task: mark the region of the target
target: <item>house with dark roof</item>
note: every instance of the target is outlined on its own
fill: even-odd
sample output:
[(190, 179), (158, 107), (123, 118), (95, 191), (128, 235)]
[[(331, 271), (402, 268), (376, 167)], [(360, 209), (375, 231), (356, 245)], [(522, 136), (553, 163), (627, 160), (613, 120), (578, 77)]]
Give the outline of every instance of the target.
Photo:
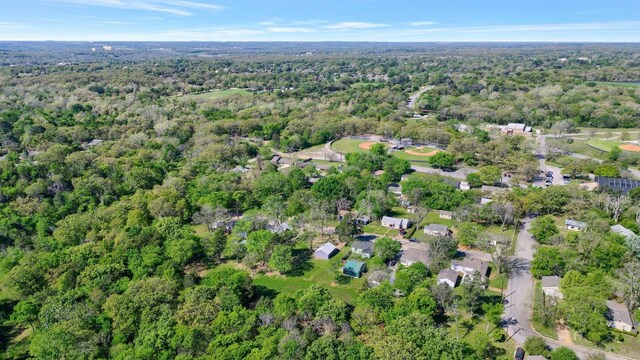
[(570, 219), (566, 219), (565, 222), (565, 229), (575, 231), (582, 231), (586, 229), (588, 225), (584, 222), (582, 222)]
[(608, 177), (596, 176), (595, 179), (600, 189), (607, 189), (615, 192), (619, 192), (623, 194), (626, 194), (633, 189), (640, 187), (640, 180), (629, 179), (621, 178), (612, 178)]
[(366, 269), (366, 263), (351, 259), (346, 262), (346, 263), (343, 268), (343, 273), (344, 275), (352, 277), (357, 278), (361, 277), (363, 273)]
[(351, 247), (353, 253), (359, 255), (364, 258), (368, 258), (367, 259), (372, 257), (374, 253), (374, 243), (370, 241), (356, 241), (352, 242)]
[(454, 289), (457, 284), (459, 276), (459, 274), (455, 271), (451, 269), (443, 269), (438, 273), (437, 280), (437, 284), (447, 284), (450, 288)]
[(327, 242), (317, 249), (314, 253), (314, 258), (324, 260), (328, 260), (338, 252), (338, 249), (332, 244), (328, 242)]
[(637, 328), (634, 320), (629, 310), (626, 305), (609, 300), (605, 303), (608, 309), (605, 315), (608, 321), (608, 326), (617, 330), (635, 334), (637, 332)]

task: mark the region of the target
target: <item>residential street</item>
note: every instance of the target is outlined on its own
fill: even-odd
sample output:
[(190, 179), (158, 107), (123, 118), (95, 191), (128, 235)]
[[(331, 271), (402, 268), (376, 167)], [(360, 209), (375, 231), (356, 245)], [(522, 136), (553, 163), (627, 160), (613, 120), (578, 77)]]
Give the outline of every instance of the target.
[[(531, 324), (535, 283), (528, 266), (526, 270), (515, 273), (510, 276), (505, 297), (506, 303), (503, 317), (508, 335), (512, 337), (521, 346), (529, 336), (542, 336), (534, 331)], [(514, 256), (522, 259), (530, 264), (535, 252), (536, 241), (529, 231), (532, 218), (525, 217), (522, 221), (522, 226), (518, 235)], [(563, 343), (559, 341), (544, 337), (548, 344), (553, 348), (564, 346), (573, 350), (581, 359), (585, 359), (590, 355), (601, 353), (605, 354), (608, 360), (625, 360), (630, 358), (572, 344)], [(546, 149), (543, 135), (539, 138), (540, 150), (539, 157), (541, 169), (545, 169), (545, 157)]]

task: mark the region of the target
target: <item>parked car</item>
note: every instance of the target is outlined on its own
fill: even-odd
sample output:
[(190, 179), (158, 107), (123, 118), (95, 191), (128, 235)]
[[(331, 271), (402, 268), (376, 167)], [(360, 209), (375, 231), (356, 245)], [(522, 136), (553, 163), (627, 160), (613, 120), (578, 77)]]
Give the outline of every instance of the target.
[(518, 347), (515, 352), (514, 356), (514, 360), (524, 360), (524, 358), (525, 352), (523, 348), (519, 347)]

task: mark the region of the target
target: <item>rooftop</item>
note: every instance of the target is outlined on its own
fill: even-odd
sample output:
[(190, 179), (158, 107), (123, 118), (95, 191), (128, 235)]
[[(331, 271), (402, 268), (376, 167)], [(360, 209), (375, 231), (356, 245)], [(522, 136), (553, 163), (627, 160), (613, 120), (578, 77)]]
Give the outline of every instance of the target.
[(448, 226), (443, 225), (439, 224), (430, 224), (426, 226), (425, 227), (425, 231), (429, 230), (430, 231), (439, 232), (443, 232), (445, 233), (449, 231), (449, 230)]
[(327, 242), (317, 249), (316, 251), (319, 251), (324, 253), (328, 255), (332, 254), (337, 248), (332, 244)]
[(428, 251), (414, 248), (408, 248), (410, 249), (403, 250), (401, 258), (409, 261), (416, 262), (421, 262), (426, 265), (430, 264), (431, 260)]
[(372, 242), (368, 241), (356, 241), (352, 242), (351, 247), (357, 249), (362, 249), (362, 251), (372, 254), (374, 250), (374, 245)]
[(581, 228), (586, 228), (587, 226), (588, 225), (584, 222), (574, 220), (570, 219), (566, 219), (565, 221), (565, 225), (568, 226), (576, 227)]
[(438, 280), (442, 280), (446, 279), (449, 280), (455, 284), (458, 278), (458, 273), (453, 270), (449, 268), (441, 270), (438, 274), (437, 278)]
[(612, 321), (619, 321), (623, 323), (633, 325), (634, 323), (630, 313), (626, 305), (609, 300), (606, 303), (606, 305), (609, 310), (607, 316), (608, 319)]
[(622, 192), (624, 194), (628, 193), (632, 189), (640, 187), (640, 180), (629, 179), (619, 178), (613, 178), (597, 176), (596, 181), (599, 187), (609, 188), (614, 191)]
[(559, 287), (560, 285), (561, 278), (557, 276), (543, 276), (541, 281), (542, 285), (542, 287)]
[(632, 237), (637, 236), (634, 232), (621, 225), (617, 224), (610, 227), (611, 231), (617, 234), (624, 235), (622, 236), (628, 237)]
[(486, 262), (476, 259), (466, 257), (462, 260), (453, 260), (452, 265), (460, 267), (472, 269), (475, 273), (475, 271), (479, 272), (482, 276), (486, 276), (488, 269), (488, 265)]

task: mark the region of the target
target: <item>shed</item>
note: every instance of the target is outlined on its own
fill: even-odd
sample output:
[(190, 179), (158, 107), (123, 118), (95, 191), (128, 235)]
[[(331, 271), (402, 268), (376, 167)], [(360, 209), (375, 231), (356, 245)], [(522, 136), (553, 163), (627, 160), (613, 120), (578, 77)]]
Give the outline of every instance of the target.
[(453, 212), (449, 211), (440, 210), (439, 212), (438, 210), (439, 216), (442, 219), (452, 219), (453, 215)]
[(332, 244), (327, 242), (317, 249), (314, 253), (314, 257), (317, 259), (327, 260), (331, 258), (336, 253), (338, 249)]
[(359, 261), (351, 259), (352, 260), (348, 260), (343, 268), (343, 273), (344, 275), (352, 277), (357, 278), (361, 277), (363, 272), (366, 270), (366, 263)]

